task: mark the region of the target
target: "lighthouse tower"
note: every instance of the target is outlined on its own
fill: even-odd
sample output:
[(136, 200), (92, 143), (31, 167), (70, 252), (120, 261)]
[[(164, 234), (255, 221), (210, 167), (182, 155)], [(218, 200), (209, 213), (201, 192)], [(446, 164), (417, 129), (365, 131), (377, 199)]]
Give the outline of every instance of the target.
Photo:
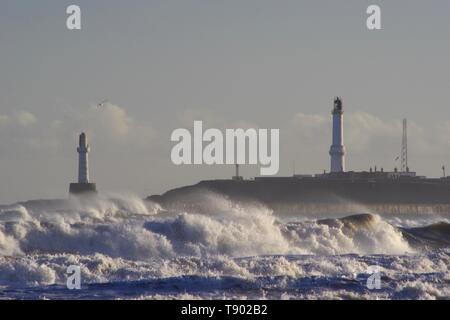
[(89, 178), (88, 157), (88, 152), (90, 151), (89, 146), (87, 143), (87, 139), (85, 133), (81, 133), (79, 137), (79, 146), (77, 149), (77, 151), (79, 155), (79, 164), (78, 179), (78, 183), (82, 184), (85, 183), (89, 183)]
[(76, 194), (96, 193), (96, 183), (89, 183), (89, 173), (88, 158), (88, 154), (90, 150), (89, 146), (87, 142), (87, 138), (85, 133), (81, 133), (79, 137), (79, 145), (77, 149), (78, 155), (79, 155), (78, 160), (78, 183), (70, 183), (70, 194)]
[(334, 107), (332, 113), (333, 120), (332, 137), (332, 144), (329, 152), (331, 160), (331, 167), (330, 171), (333, 173), (338, 172), (345, 172), (345, 149), (343, 139), (343, 114), (342, 101), (340, 97), (336, 97), (334, 101)]

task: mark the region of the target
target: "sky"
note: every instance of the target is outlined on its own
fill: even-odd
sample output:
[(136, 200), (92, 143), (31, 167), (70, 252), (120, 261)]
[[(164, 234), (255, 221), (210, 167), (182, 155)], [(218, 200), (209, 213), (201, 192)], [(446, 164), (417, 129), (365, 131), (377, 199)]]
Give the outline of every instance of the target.
[[(175, 166), (170, 159), (172, 131), (178, 128), (192, 129), (194, 120), (203, 120), (204, 128), (280, 128), (280, 176), (296, 173), (319, 173), (329, 169), (329, 149), (331, 142), (331, 112), (334, 96), (341, 96), (344, 104), (344, 134), (347, 170), (368, 170), (371, 165), (393, 171), (401, 146), (402, 118), (408, 118), (409, 167), (420, 174), (435, 177), (440, 176), (442, 164), (450, 164), (450, 2), (446, 0), (419, 1), (415, 0), (309, 0), (163, 0), (129, 1), (109, 0), (49, 1), (2, 0), (0, 6), (0, 204), (33, 199), (67, 197), (69, 183), (77, 180), (76, 144), (79, 132), (86, 131), (91, 147), (90, 160), (91, 178), (102, 192), (132, 193), (142, 197), (205, 179), (228, 178), (235, 172), (233, 166)], [(382, 30), (370, 31), (366, 28), (366, 9), (371, 3), (381, 6)], [(69, 31), (66, 27), (66, 8), (72, 4), (80, 5), (82, 29)], [(259, 166), (242, 166), (241, 173), (247, 178), (259, 175)], [(96, 103), (108, 99), (103, 109), (96, 108)]]

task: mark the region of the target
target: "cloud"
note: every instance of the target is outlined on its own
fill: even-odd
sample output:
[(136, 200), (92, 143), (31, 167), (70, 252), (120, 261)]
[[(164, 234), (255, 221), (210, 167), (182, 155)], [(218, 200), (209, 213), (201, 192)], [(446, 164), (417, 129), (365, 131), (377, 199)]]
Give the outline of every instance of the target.
[(20, 111), (10, 115), (1, 115), (0, 113), (0, 125), (4, 126), (6, 125), (17, 126), (28, 127), (37, 123), (37, 119), (35, 115), (30, 112), (26, 111)]
[[(372, 149), (375, 145), (379, 145), (385, 148), (390, 146), (393, 148), (400, 148), (402, 133), (402, 119), (384, 119), (370, 113), (358, 112), (344, 114), (344, 143), (355, 152), (366, 152)], [(291, 126), (294, 130), (294, 134), (300, 139), (315, 144), (325, 138), (331, 142), (331, 131), (332, 129), (331, 116), (319, 114), (311, 114), (297, 113), (293, 118), (291, 122)], [(408, 134), (416, 138), (422, 146), (427, 144), (423, 142), (424, 136), (424, 129), (413, 121), (408, 121)], [(448, 134), (450, 135), (450, 121)]]
[(401, 141), (402, 127), (402, 120), (388, 119), (382, 119), (374, 115), (364, 112), (349, 113), (351, 114), (344, 118), (345, 124), (345, 130), (346, 144), (350, 146), (356, 152), (366, 152), (375, 146), (375, 144), (380, 146), (384, 145), (385, 148), (395, 141), (395, 148), (399, 147), (399, 141)]
[[(401, 154), (402, 132), (402, 119), (385, 118), (369, 113), (360, 111), (351, 113), (347, 111), (344, 115), (344, 142), (346, 150), (347, 169), (352, 170), (363, 170), (375, 165), (391, 170), (400, 164), (394, 160)], [(296, 160), (300, 168), (306, 172), (322, 167), (327, 169), (329, 160), (328, 151), (331, 144), (332, 127), (330, 114), (311, 114), (297, 113), (282, 132), (281, 141), (285, 157)], [(412, 167), (420, 172), (427, 171), (426, 174), (430, 174), (428, 170), (435, 165), (432, 161), (444, 161), (448, 155), (447, 149), (450, 144), (450, 120), (434, 126), (429, 127), (425, 130), (423, 126), (415, 121), (408, 120), (408, 148)]]
[(126, 137), (130, 132), (130, 127), (133, 126), (133, 121), (128, 115), (124, 109), (116, 105), (110, 104), (112, 103), (108, 103), (101, 107), (95, 107), (94, 113), (97, 115), (94, 119), (98, 121), (100, 126), (106, 130), (107, 130), (110, 135), (114, 137)]
[[(84, 131), (88, 133), (90, 140), (96, 139), (96, 143), (108, 145), (126, 145), (130, 148), (149, 148), (157, 133), (150, 124), (138, 121), (128, 114), (126, 109), (115, 104), (107, 103), (101, 108), (92, 106), (84, 109), (72, 110), (61, 109), (51, 114), (51, 116), (42, 117), (42, 121), (38, 121), (37, 116), (28, 111), (21, 111), (10, 114), (0, 115), (0, 129), (7, 131), (9, 138), (8, 142), (14, 142), (14, 146), (18, 148), (24, 148), (54, 150), (56, 153), (60, 147), (73, 142), (80, 132)], [(4, 141), (0, 145), (5, 145), (8, 143)]]
[[(402, 119), (389, 118), (362, 111), (344, 113), (344, 143), (346, 147), (348, 168), (355, 170), (367, 169), (371, 166), (383, 167), (388, 170), (392, 170), (400, 164), (394, 160), (400, 155), (402, 138)], [(329, 168), (329, 157), (328, 152), (331, 144), (332, 126), (332, 116), (328, 113), (319, 114), (298, 112), (282, 124), (278, 124), (280, 131), (280, 159), (284, 172), (288, 172), (287, 167), (291, 168), (294, 159), (298, 169), (304, 172), (314, 172)], [(421, 163), (429, 163), (429, 158), (444, 158), (444, 151), (450, 144), (450, 120), (439, 126), (429, 127), (425, 130), (423, 125), (409, 119), (408, 128), (409, 152), (413, 167)], [(190, 129), (194, 120), (204, 120), (204, 127), (228, 128), (247, 127), (259, 128), (268, 126), (262, 126), (256, 123), (234, 119), (225, 113), (217, 114), (210, 110), (187, 109), (178, 118), (178, 124)]]
[(324, 115), (314, 114), (305, 114), (300, 112), (294, 115), (291, 125), (296, 128), (296, 133), (301, 135), (307, 138), (314, 138), (318, 134), (322, 134), (327, 131), (325, 130), (330, 127), (331, 122), (330, 117), (325, 117)]
[[(54, 118), (44, 117), (39, 122), (37, 116), (28, 111), (22, 111), (9, 115), (0, 115), (0, 128), (8, 130), (8, 134), (14, 138), (16, 143), (34, 147), (56, 148), (74, 138), (82, 131), (86, 131), (91, 140), (95, 139), (99, 143), (109, 145), (125, 145), (142, 149), (161, 143), (170, 145), (169, 139), (170, 133), (163, 130), (170, 131), (177, 127), (191, 128), (194, 120), (203, 120), (205, 128), (258, 128), (263, 127), (256, 123), (242, 119), (235, 119), (226, 114), (217, 114), (211, 110), (205, 109), (188, 109), (174, 118), (174, 121), (156, 131), (151, 124), (129, 114), (126, 108), (111, 103), (107, 103), (101, 107), (93, 106), (70, 113), (61, 112), (52, 114)], [(365, 112), (344, 113), (344, 141), (349, 153), (364, 155), (368, 158), (373, 158), (372, 154), (381, 155), (394, 159), (400, 151), (402, 128), (402, 119), (387, 119)], [(280, 126), (282, 147), (293, 154), (301, 149), (301, 152), (317, 152), (326, 153), (331, 141), (331, 114), (308, 114), (299, 112)], [(450, 120), (438, 124), (433, 128), (425, 130), (418, 124), (413, 121), (408, 121), (408, 132), (413, 150), (417, 153), (436, 153), (450, 146)], [(164, 135), (156, 142), (159, 135)]]
[(127, 144), (131, 146), (148, 147), (151, 142), (156, 137), (156, 132), (150, 124), (146, 123), (141, 123), (128, 114), (125, 108), (110, 103), (106, 103), (102, 107), (92, 106), (89, 110), (86, 116), (82, 117), (81, 122), (85, 122), (84, 117), (87, 117), (88, 127), (86, 130), (94, 136), (98, 137), (103, 141), (116, 143)]
[(27, 127), (32, 125), (36, 123), (37, 121), (36, 117), (31, 113), (26, 111), (20, 111), (16, 116), (17, 122), (22, 126)]
[[(73, 166), (78, 134), (83, 131), (87, 132), (93, 151), (93, 165), (96, 180), (114, 188), (129, 187), (144, 188), (152, 183), (149, 179), (161, 179), (161, 184), (175, 183), (180, 176), (189, 181), (207, 176), (226, 176), (231, 167), (174, 168), (170, 160), (170, 150), (173, 145), (170, 141), (170, 133), (176, 128), (192, 128), (194, 120), (204, 120), (204, 128), (272, 128), (270, 120), (260, 124), (253, 119), (234, 117), (225, 110), (220, 112), (204, 109), (188, 109), (166, 121), (153, 124), (122, 106), (110, 103), (101, 107), (93, 106), (81, 108), (59, 108), (49, 114), (34, 114), (24, 111), (0, 115), (0, 132), (9, 139), (0, 139), (0, 149), (9, 151), (0, 162), (4, 173), (12, 168), (23, 173), (23, 182), (30, 173), (24, 169), (30, 164), (51, 176), (53, 170), (71, 174), (75, 172)], [(365, 112), (345, 112), (344, 117), (347, 170), (363, 170), (375, 165), (391, 171), (397, 164), (393, 160), (400, 154), (402, 126), (402, 119), (394, 119)], [(328, 152), (331, 142), (331, 113), (298, 113), (276, 125), (280, 132), (280, 175), (291, 174), (294, 160), (297, 173), (316, 173), (329, 168), (329, 157)], [(420, 173), (431, 175), (436, 172), (449, 156), (450, 144), (450, 120), (444, 120), (432, 126), (422, 127), (422, 123), (408, 122), (408, 132), (411, 167)], [(246, 176), (258, 175), (257, 168), (249, 166), (242, 169)], [(117, 168), (124, 165), (130, 166), (126, 172), (111, 174)], [(22, 160), (21, 167), (17, 168), (17, 156)]]

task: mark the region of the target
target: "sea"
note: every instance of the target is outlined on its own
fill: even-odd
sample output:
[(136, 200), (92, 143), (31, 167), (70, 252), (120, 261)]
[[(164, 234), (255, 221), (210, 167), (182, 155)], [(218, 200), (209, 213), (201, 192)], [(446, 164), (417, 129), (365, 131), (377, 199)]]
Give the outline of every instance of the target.
[(259, 203), (236, 203), (219, 194), (207, 192), (197, 196), (200, 202), (204, 201), (209, 210), (168, 210), (157, 204), (132, 195), (99, 195), (88, 199), (36, 200), (0, 206), (0, 299), (252, 299), (450, 299), (450, 213), (376, 214), (363, 208), (353, 214), (317, 213), (312, 209), (309, 213), (280, 215)]

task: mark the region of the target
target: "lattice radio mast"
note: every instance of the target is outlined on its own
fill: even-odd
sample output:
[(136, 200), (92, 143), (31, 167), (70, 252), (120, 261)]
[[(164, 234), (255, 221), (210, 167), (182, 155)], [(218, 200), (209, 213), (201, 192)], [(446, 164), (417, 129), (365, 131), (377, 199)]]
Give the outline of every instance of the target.
[(406, 172), (409, 171), (408, 164), (408, 159), (407, 140), (407, 119), (403, 119), (403, 130), (402, 143), (401, 162), (401, 170), (402, 172)]

